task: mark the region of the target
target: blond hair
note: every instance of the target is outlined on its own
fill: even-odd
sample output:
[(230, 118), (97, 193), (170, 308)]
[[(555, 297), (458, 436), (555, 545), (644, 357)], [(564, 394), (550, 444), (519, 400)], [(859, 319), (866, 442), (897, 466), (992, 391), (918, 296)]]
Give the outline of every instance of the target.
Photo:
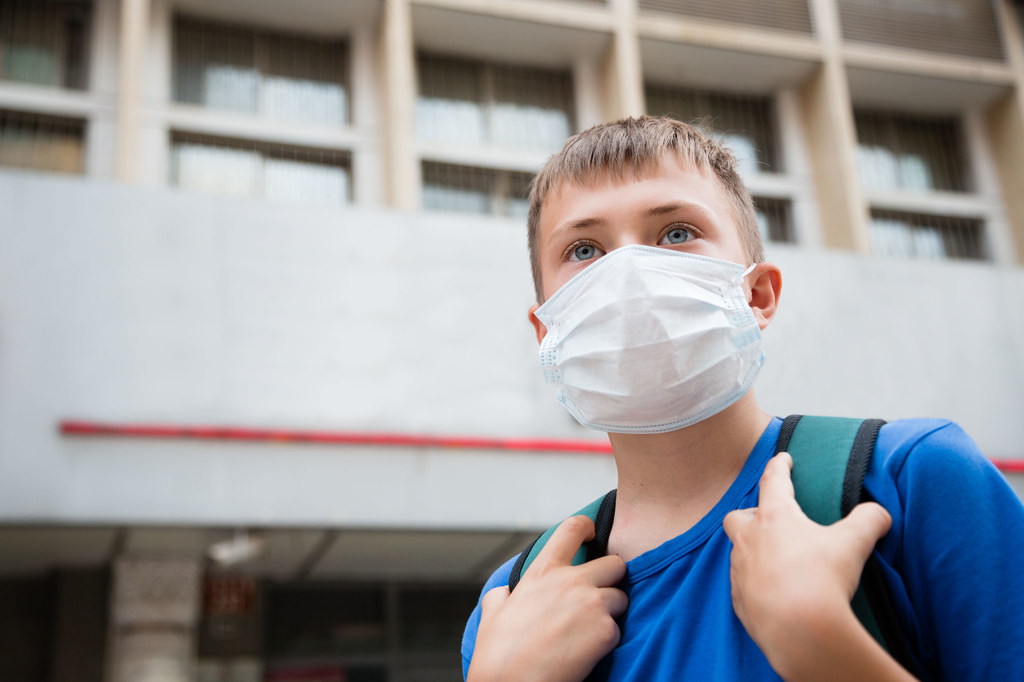
[(642, 116), (597, 125), (569, 138), (561, 150), (550, 158), (532, 180), (527, 225), (531, 267), (538, 302), (544, 300), (538, 252), (539, 226), (543, 204), (548, 195), (566, 183), (583, 187), (605, 173), (611, 173), (613, 178), (622, 179), (629, 173), (640, 177), (657, 167), (666, 153), (675, 153), (685, 166), (712, 173), (726, 191), (748, 263), (756, 263), (764, 260), (763, 244), (751, 195), (736, 170), (736, 159), (728, 149), (715, 140), (702, 134), (692, 126), (670, 118)]

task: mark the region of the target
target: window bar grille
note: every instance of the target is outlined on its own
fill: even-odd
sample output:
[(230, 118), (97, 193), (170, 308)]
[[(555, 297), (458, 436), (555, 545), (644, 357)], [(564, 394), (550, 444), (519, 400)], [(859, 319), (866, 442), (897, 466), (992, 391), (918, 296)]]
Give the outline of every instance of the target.
[(777, 133), (773, 104), (770, 97), (715, 92), (695, 89), (648, 85), (646, 89), (647, 111), (653, 115), (665, 115), (696, 126), (707, 134), (713, 134), (729, 147), (737, 157), (741, 172), (752, 174), (763, 172), (779, 172), (781, 168), (778, 152)]
[(282, 33), (180, 16), (174, 21), (174, 96), (177, 101), (216, 109), (248, 113), (275, 120), (309, 123), (320, 125), (342, 125), (349, 121), (347, 43), (340, 39), (308, 35)]
[(686, 17), (694, 17), (758, 27), (786, 30), (811, 35), (813, 31), (809, 8), (807, 0), (639, 0), (638, 7), (643, 12), (657, 12)]
[(864, 188), (882, 190), (900, 189), (915, 191), (967, 191), (967, 170), (958, 120), (954, 118), (921, 116), (884, 112), (857, 110), (855, 116), (861, 177)]
[(465, 145), (493, 145), (518, 149), (557, 150), (571, 134), (574, 115), (571, 78), (567, 72), (528, 67), (511, 66), (421, 53), (418, 59), (417, 135), (429, 141)]
[(85, 123), (79, 120), (5, 110), (0, 110), (0, 166), (78, 174), (84, 173), (84, 155)]
[(524, 219), (528, 211), (528, 191), (533, 174), (424, 161), (422, 165), (422, 201), (424, 209), (466, 213), (499, 215)]
[(871, 240), (873, 251), (878, 255), (911, 257), (937, 260), (950, 259), (986, 260), (988, 256), (984, 238), (983, 224), (981, 220), (876, 209), (871, 210)]
[(170, 183), (181, 188), (229, 195), (267, 199), (273, 201), (327, 205), (340, 205), (350, 202), (352, 184), (349, 154), (343, 151), (302, 147), (291, 145), (232, 139), (194, 133), (174, 132), (171, 137)]
[(84, 90), (87, 79), (87, 37), (91, 16), (92, 2), (69, 0), (58, 2), (42, 2), (26, 0), (1, 0), (0, 5), (0, 79), (33, 84)]
[(791, 220), (790, 201), (783, 199), (755, 197), (754, 201), (757, 219), (763, 240), (767, 242), (784, 243), (792, 243), (796, 241)]
[(921, 1), (865, 0), (838, 0), (837, 5), (844, 40), (892, 46), (901, 49), (917, 50), (1000, 61), (1005, 59), (994, 3), (990, 0)]

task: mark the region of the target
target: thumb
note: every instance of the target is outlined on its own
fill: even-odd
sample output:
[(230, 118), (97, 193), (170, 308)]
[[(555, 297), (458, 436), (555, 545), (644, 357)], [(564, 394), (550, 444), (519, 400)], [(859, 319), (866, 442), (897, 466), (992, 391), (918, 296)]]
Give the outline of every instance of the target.
[(481, 604), (481, 612), (482, 616), (486, 615), (490, 612), (500, 609), (510, 596), (510, 589), (506, 586), (499, 586), (490, 590), (482, 597)]
[(842, 529), (851, 545), (857, 548), (863, 557), (867, 557), (877, 541), (887, 533), (893, 523), (890, 514), (880, 505), (874, 502), (866, 502), (857, 505), (847, 516), (835, 524)]

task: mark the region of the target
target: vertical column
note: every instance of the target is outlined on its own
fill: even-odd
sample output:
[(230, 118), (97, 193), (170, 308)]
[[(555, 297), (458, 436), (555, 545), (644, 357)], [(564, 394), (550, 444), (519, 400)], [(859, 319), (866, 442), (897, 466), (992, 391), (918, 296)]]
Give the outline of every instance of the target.
[(415, 66), (410, 0), (385, 0), (380, 44), (384, 86), (382, 126), (381, 134), (385, 145), (385, 161), (383, 165), (383, 179), (386, 189), (385, 193), (387, 204), (396, 209), (411, 211), (418, 209), (419, 167), (414, 150)]
[(353, 33), (351, 39), (351, 67), (350, 100), (351, 126), (357, 131), (359, 141), (352, 152), (352, 184), (354, 202), (362, 205), (383, 206), (385, 190), (380, 179), (386, 178), (381, 166), (382, 146), (388, 144), (380, 129), (381, 110), (380, 102), (384, 95), (382, 79), (378, 77), (377, 50), (377, 33), (374, 26), (360, 25)]
[(573, 71), (574, 105), (576, 118), (575, 122), (576, 130), (583, 130), (599, 123), (603, 120), (601, 99), (599, 94), (601, 90), (596, 65), (596, 60), (590, 59), (577, 59), (573, 65)]
[(116, 173), (115, 162), (117, 143), (116, 99), (118, 71), (117, 50), (118, 30), (120, 6), (118, 0), (95, 0), (92, 5), (93, 19), (89, 41), (89, 67), (88, 86), (91, 94), (101, 105), (89, 118), (86, 134), (86, 149), (85, 170), (87, 176), (113, 179)]
[(196, 629), (199, 616), (200, 583), (201, 573), (198, 560), (187, 559), (122, 558), (114, 562), (111, 598), (110, 638), (108, 653), (107, 682), (189, 682), (194, 678)]
[(610, 5), (615, 17), (615, 28), (610, 48), (606, 54), (601, 67), (602, 79), (605, 84), (604, 99), (604, 108), (607, 120), (611, 120), (623, 117), (640, 115), (645, 112), (645, 105), (639, 43), (636, 27), (636, 0), (611, 0)]
[(811, 0), (816, 32), (823, 50), (823, 63), (800, 91), (800, 105), (805, 125), (816, 188), (822, 232), (825, 246), (867, 252), (871, 249), (868, 233), (869, 217), (867, 205), (861, 188), (857, 158), (856, 134), (848, 82), (842, 57), (839, 19), (834, 0)]
[(1023, 85), (1019, 85), (989, 109), (985, 121), (995, 168), (1002, 191), (1002, 197), (1006, 210), (1006, 217), (1013, 255), (1005, 260), (1024, 265), (1024, 193), (1019, 191), (1024, 181), (1024, 96)]
[(996, 171), (1001, 188), (1011, 240), (1014, 244), (1012, 260), (1024, 265), (1024, 194), (1018, 190), (1024, 183), (1024, 34), (1024, 17), (1020, 16), (1024, 9), (1009, 2), (998, 2), (996, 7), (1003, 29), (1004, 43), (1014, 78), (1014, 87), (989, 109), (985, 118), (985, 124)]
[(791, 209), (792, 225), (797, 244), (812, 248), (822, 248), (823, 242), (814, 191), (814, 176), (809, 160), (810, 156), (805, 141), (801, 120), (799, 95), (796, 90), (787, 88), (779, 91), (776, 96), (776, 107), (782, 159), (782, 167), (786, 176), (794, 182)]
[(115, 174), (117, 179), (123, 182), (134, 182), (137, 178), (137, 162), (139, 155), (141, 104), (146, 51), (146, 35), (149, 22), (149, 0), (121, 0), (119, 53), (118, 60), (117, 131)]

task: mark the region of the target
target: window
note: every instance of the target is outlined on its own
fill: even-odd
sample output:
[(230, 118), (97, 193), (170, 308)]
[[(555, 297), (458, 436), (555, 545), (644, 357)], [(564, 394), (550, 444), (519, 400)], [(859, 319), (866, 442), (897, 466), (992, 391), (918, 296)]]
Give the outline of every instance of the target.
[(986, 0), (840, 0), (837, 4), (844, 39), (851, 41), (879, 44), (905, 49), (919, 50), (999, 61), (1004, 61), (1003, 50), (994, 2)]
[(175, 132), (172, 136), (171, 183), (183, 188), (236, 196), (259, 197), (279, 202), (336, 205), (348, 203), (350, 195), (350, 168), (348, 155), (342, 152), (226, 139)]
[(713, 134), (729, 147), (738, 158), (740, 173), (748, 175), (764, 172), (777, 172), (781, 170), (777, 151), (775, 118), (771, 99), (767, 97), (710, 92), (699, 90), (654, 86), (648, 86), (646, 90), (647, 110), (651, 115), (664, 115), (695, 125), (704, 131)]
[(982, 260), (987, 257), (983, 239), (983, 226), (981, 220), (938, 216), (883, 210), (871, 210), (870, 236), (873, 250), (876, 254), (892, 256), (904, 256), (931, 259), (973, 259)]
[(966, 191), (965, 166), (957, 119), (915, 116), (882, 112), (857, 111), (855, 115), (861, 179), (865, 188), (870, 190), (957, 191)]
[(755, 202), (756, 217), (762, 238), (765, 242), (772, 242), (791, 243), (796, 241), (793, 232), (790, 216), (790, 202), (784, 199), (764, 198), (756, 197)]
[(694, 17), (741, 24), (751, 26), (786, 30), (808, 34), (812, 33), (810, 13), (807, 0), (639, 0), (638, 5), (641, 11), (664, 13), (685, 17)]
[(342, 125), (348, 121), (347, 48), (345, 41), (334, 38), (287, 34), (179, 17), (174, 22), (174, 98), (178, 101), (217, 109), (249, 113), (276, 120), (324, 125)]
[(69, 173), (82, 173), (84, 152), (84, 123), (78, 120), (0, 110), (0, 166), (4, 166)]
[(91, 5), (87, 2), (68, 1), (59, 3), (30, 0), (1, 0), (0, 5), (0, 79), (33, 84), (82, 89), (86, 88), (86, 43)]
[(543, 69), (497, 65), (437, 56), (420, 56), (419, 61), (419, 94), (416, 112), (418, 135), (423, 140), (464, 145), (490, 145), (509, 148), (554, 151), (560, 148), (571, 132), (573, 115), (571, 78), (568, 73)]
[(525, 219), (529, 209), (528, 198), (529, 186), (532, 176), (528, 173), (487, 169), (430, 162), (424, 162), (422, 167), (423, 185), (422, 205), (425, 209), (469, 213), (500, 215)]

